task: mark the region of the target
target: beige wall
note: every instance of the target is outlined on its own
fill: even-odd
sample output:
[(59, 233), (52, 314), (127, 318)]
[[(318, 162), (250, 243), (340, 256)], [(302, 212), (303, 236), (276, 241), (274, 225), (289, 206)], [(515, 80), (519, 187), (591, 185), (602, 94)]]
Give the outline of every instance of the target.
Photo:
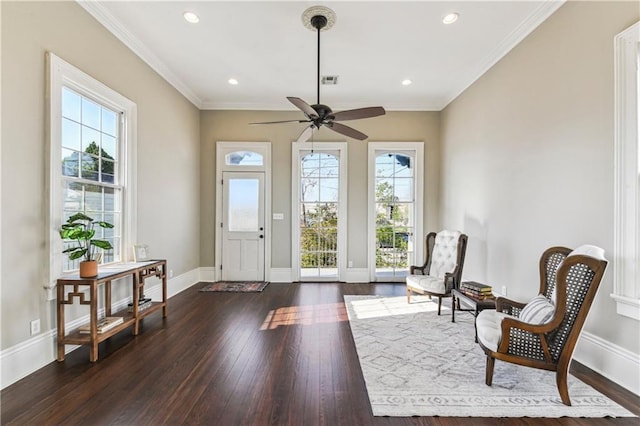
[(48, 196), (45, 190), (46, 141), (45, 136), (45, 52), (50, 51), (132, 100), (138, 106), (138, 161), (136, 166), (138, 187), (138, 241), (149, 244), (153, 256), (167, 258), (169, 267), (177, 275), (199, 267), (199, 113), (197, 109), (74, 2), (2, 2), (2, 41), (2, 225), (1, 316), (2, 350), (29, 339), (29, 321), (41, 318), (43, 333), (55, 327), (54, 303), (45, 301), (45, 265), (48, 258), (45, 248), (47, 204)]
[[(443, 226), (464, 228), (470, 236), (464, 276), (500, 287), (507, 285), (510, 297), (531, 298), (539, 289), (537, 263), (542, 250), (555, 245), (574, 247), (588, 242), (605, 248), (609, 260), (613, 257), (613, 37), (639, 19), (638, 2), (568, 2), (443, 111), (441, 124), (443, 153), (442, 208)], [(586, 325), (586, 330), (636, 354), (640, 353), (639, 322), (616, 314), (614, 301), (608, 296), (612, 291), (612, 272), (610, 267), (603, 281)]]
[[(304, 127), (298, 123), (252, 126), (247, 123), (254, 122), (299, 119), (303, 113), (267, 111), (201, 111), (201, 219), (202, 236), (200, 250), (200, 266), (214, 266), (215, 174), (215, 142), (220, 141), (266, 141), (272, 143), (273, 170), (272, 193), (272, 211), (285, 213), (285, 221), (272, 221), (272, 268), (291, 268), (291, 142), (296, 139)], [(369, 136), (369, 141), (423, 141), (425, 146), (424, 229), (436, 229), (439, 222), (438, 212), (439, 162), (439, 112), (389, 112), (383, 117), (354, 121), (351, 125)], [(348, 259), (353, 260), (355, 268), (367, 268), (367, 142), (349, 140), (348, 145)], [(318, 141), (344, 141), (346, 137), (322, 128), (313, 138)]]
[[(424, 229), (459, 228), (470, 234), (464, 277), (508, 287), (510, 296), (530, 298), (538, 288), (537, 261), (544, 248), (558, 244), (573, 247), (586, 242), (601, 245), (611, 257), (613, 225), (613, 36), (639, 19), (637, 3), (569, 2), (556, 13), (442, 112), (391, 112), (384, 117), (354, 122), (353, 126), (370, 135), (370, 141), (425, 141)], [(248, 126), (249, 122), (299, 118), (301, 113), (266, 111), (199, 111), (74, 2), (0, 2), (2, 44), (1, 249), (1, 350), (29, 340), (29, 321), (40, 317), (43, 333), (53, 328), (55, 316), (52, 302), (44, 301), (46, 216), (45, 164), (45, 53), (48, 49), (138, 104), (138, 241), (150, 244), (153, 256), (167, 258), (175, 275), (214, 264), (215, 141), (268, 141), (273, 144), (273, 212), (282, 212), (289, 218), (291, 198), (291, 143), (300, 131), (300, 125)], [(348, 257), (356, 268), (366, 268), (367, 142), (349, 141)], [(638, 322), (617, 315), (611, 298), (612, 282), (609, 269), (587, 323), (587, 330), (636, 354), (640, 353)], [(290, 220), (273, 222), (272, 268), (290, 268)], [(315, 139), (325, 141), (344, 141), (342, 136), (323, 130)]]

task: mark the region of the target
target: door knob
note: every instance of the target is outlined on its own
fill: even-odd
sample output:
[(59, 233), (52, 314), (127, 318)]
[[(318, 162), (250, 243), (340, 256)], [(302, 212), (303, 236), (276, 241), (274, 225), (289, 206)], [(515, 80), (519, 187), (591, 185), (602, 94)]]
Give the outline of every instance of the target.
[(262, 227), (260, 227), (259, 230), (262, 231), (265, 229)]
[(259, 235), (259, 239), (260, 237), (261, 239), (265, 237), (263, 235)]

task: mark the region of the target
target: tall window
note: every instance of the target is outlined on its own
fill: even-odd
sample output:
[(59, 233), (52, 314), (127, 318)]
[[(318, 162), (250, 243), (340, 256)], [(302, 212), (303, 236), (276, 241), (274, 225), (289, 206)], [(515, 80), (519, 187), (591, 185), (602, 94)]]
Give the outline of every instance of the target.
[[(110, 241), (114, 249), (105, 253), (101, 263), (107, 263), (121, 260), (122, 247), (120, 243), (122, 230), (121, 215), (123, 186), (120, 174), (120, 150), (122, 139), (120, 132), (120, 118), (123, 113), (116, 111), (77, 92), (63, 85), (62, 92), (61, 178), (63, 191), (62, 222), (79, 211), (99, 221), (105, 221), (113, 224), (114, 228), (96, 228), (96, 238)], [(63, 264), (63, 271), (77, 270), (80, 259), (73, 261), (66, 259)], [(75, 245), (75, 243), (66, 242), (64, 248)]]
[(306, 144), (294, 144), (294, 182), (296, 182), (295, 195), (295, 217), (293, 233), (293, 268), (298, 272), (294, 274), (294, 279), (307, 280), (339, 280), (344, 273), (346, 266), (345, 234), (346, 230), (346, 175), (345, 171), (346, 159), (346, 144), (336, 143), (314, 143), (314, 150), (309, 150)]
[(135, 162), (135, 141), (136, 107), (134, 103), (56, 56), (48, 53), (49, 86), (49, 181), (50, 195), (48, 224), (50, 257), (48, 288), (54, 288), (56, 278), (63, 272), (77, 269), (79, 260), (71, 261), (62, 252), (65, 247), (58, 233), (62, 224), (74, 213), (81, 212), (97, 220), (113, 223), (114, 229), (96, 228), (96, 238), (109, 240), (115, 249), (104, 253), (101, 263), (107, 263), (128, 260), (132, 257), (129, 248), (135, 240), (135, 185), (133, 170)]
[(369, 144), (369, 210), (370, 280), (375, 281), (402, 281), (408, 274), (410, 265), (421, 263), (418, 259), (422, 257), (422, 201), (423, 185), (422, 159), (423, 143), (389, 143), (377, 142)]

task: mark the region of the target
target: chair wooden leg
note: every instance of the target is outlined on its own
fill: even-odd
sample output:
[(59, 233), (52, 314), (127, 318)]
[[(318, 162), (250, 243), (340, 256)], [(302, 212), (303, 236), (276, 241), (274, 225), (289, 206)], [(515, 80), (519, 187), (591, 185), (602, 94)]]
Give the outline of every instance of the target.
[(441, 313), (442, 297), (438, 297), (438, 315), (442, 314)]
[(410, 304), (410, 299), (411, 291), (408, 287), (407, 289), (407, 303)]
[(495, 359), (489, 355), (487, 355), (486, 365), (486, 369), (485, 382), (487, 386), (491, 386), (492, 384), (493, 373), (495, 361)]
[(563, 403), (568, 406), (571, 406), (571, 403), (568, 391), (568, 385), (567, 378), (568, 368), (563, 366), (559, 365), (556, 373), (556, 377), (557, 387), (561, 398)]

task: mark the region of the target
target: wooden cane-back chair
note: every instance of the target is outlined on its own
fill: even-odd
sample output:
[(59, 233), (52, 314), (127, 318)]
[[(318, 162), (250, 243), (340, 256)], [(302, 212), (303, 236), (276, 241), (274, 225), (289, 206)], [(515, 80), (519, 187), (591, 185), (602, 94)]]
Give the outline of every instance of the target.
[(607, 265), (603, 250), (594, 246), (582, 246), (572, 252), (565, 247), (555, 247), (545, 251), (540, 262), (541, 283), (540, 290), (542, 296), (548, 298), (553, 310), (544, 321), (523, 320), (527, 305), (499, 297), (496, 301), (496, 310), (482, 311), (476, 319), (478, 342), (487, 355), (485, 383), (490, 386), (492, 382), (495, 359), (535, 368), (556, 371), (556, 382), (563, 404), (571, 405), (567, 385), (567, 374), (575, 346)]
[(410, 275), (406, 277), (407, 293), (407, 300), (410, 304), (410, 297), (412, 292), (438, 297), (438, 316), (441, 312), (442, 297), (451, 297), (451, 292), (454, 288), (458, 288), (461, 280), (468, 237), (460, 232), (443, 230), (437, 233), (431, 231), (426, 237), (426, 256), (425, 263), (421, 266), (410, 266)]

